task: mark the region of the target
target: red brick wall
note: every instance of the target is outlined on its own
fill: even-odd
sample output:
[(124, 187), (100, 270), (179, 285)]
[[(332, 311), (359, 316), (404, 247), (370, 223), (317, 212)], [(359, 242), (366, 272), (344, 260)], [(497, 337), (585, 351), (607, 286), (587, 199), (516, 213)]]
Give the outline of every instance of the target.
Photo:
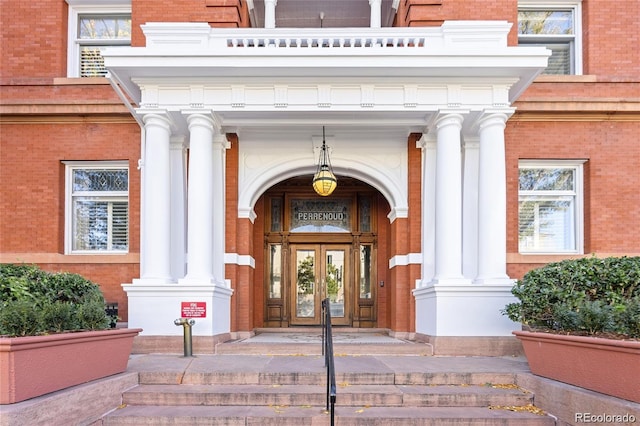
[[(637, 190), (640, 185), (640, 146), (637, 142), (637, 136), (640, 132), (640, 121), (613, 120), (569, 121), (553, 121), (552, 117), (545, 121), (519, 121), (517, 116), (507, 124), (506, 132), (508, 225), (507, 234), (507, 252), (518, 253), (518, 219), (517, 215), (518, 179), (518, 159), (586, 159), (584, 174), (585, 252), (607, 255), (639, 254), (640, 228), (636, 225), (640, 213), (640, 194)], [(540, 259), (540, 263), (529, 263), (509, 266), (511, 275), (518, 278), (526, 271), (551, 259), (545, 256), (527, 256), (527, 263)]]
[(251, 26), (246, 1), (238, 0), (132, 0), (132, 46), (145, 46), (145, 41), (140, 25), (149, 22), (205, 22), (214, 27), (227, 27), (234, 28)]
[[(0, 205), (0, 252), (6, 262), (38, 262), (46, 270), (76, 272), (100, 284), (107, 301), (119, 303), (121, 319), (127, 320), (127, 308), (126, 295), (121, 288), (121, 284), (129, 282), (138, 275), (140, 188), (140, 176), (137, 166), (140, 142), (139, 127), (127, 119), (119, 119), (120, 122), (91, 122), (71, 117), (45, 117), (40, 124), (2, 124), (2, 148), (0, 152), (0, 180), (2, 184), (2, 201)], [(64, 252), (65, 173), (64, 160), (126, 160), (129, 165), (130, 216), (129, 255), (95, 256), (61, 256)]]
[[(496, 0), (492, 1), (482, 0), (401, 0), (399, 6), (394, 26), (405, 27), (439, 26), (446, 20), (503, 20), (513, 23), (517, 22), (517, 1), (511, 0)], [(514, 24), (509, 35), (509, 45), (517, 45), (517, 29)]]
[(130, 235), (130, 251), (139, 251), (139, 221), (136, 216), (139, 209), (140, 175), (137, 169), (140, 141), (139, 128), (136, 124), (92, 123), (74, 123), (55, 122), (27, 125), (3, 124), (0, 178), (4, 189), (0, 211), (0, 243), (3, 252), (36, 252), (63, 253), (64, 209), (65, 196), (63, 160), (125, 160), (129, 162), (130, 208), (132, 216)]
[(34, 78), (57, 77), (66, 75), (67, 5), (65, 1), (34, 2), (11, 0), (0, 0), (0, 14), (2, 38), (0, 45), (0, 66), (2, 79), (19, 78)]
[[(379, 194), (377, 204), (378, 208), (377, 215), (377, 224), (378, 228), (377, 243), (377, 282), (378, 286), (377, 291), (377, 327), (386, 328), (390, 327), (391, 321), (390, 292), (391, 288), (391, 280), (390, 271), (388, 266), (390, 237), (390, 228), (388, 216), (390, 209), (388, 202)], [(384, 287), (378, 287), (381, 281), (385, 283)]]
[(640, 35), (637, 29), (638, 17), (640, 17), (640, 2), (636, 0), (583, 0), (583, 13), (584, 74), (627, 77), (637, 82), (640, 75), (640, 56), (636, 47), (640, 42)]

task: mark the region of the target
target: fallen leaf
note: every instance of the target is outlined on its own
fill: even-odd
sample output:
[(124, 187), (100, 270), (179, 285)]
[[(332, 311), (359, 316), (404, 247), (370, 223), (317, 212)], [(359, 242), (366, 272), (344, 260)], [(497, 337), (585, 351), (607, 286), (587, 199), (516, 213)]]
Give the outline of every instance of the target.
[(533, 414), (542, 415), (547, 415), (544, 411), (537, 407), (531, 404), (523, 406), (490, 406), (487, 408), (494, 410), (504, 410), (516, 412), (528, 412)]

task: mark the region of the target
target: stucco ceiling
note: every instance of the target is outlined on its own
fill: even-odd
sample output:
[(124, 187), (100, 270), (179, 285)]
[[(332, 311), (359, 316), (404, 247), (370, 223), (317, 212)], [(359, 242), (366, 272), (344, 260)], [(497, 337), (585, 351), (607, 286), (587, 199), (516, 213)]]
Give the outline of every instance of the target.
[[(276, 11), (276, 28), (321, 28), (370, 27), (370, 9), (369, 0), (277, 0)], [(391, 26), (396, 11), (392, 8), (394, 0), (382, 0), (381, 13), (382, 26)], [(253, 0), (255, 21), (252, 26), (260, 28), (264, 27), (264, 0)], [(321, 21), (320, 16), (322, 12), (325, 19)]]

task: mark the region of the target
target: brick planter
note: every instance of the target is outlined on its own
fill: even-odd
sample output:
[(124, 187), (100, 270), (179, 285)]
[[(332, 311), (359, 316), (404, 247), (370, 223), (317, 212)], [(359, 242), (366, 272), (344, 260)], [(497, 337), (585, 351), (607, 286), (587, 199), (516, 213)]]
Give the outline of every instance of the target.
[(32, 336), (12, 338), (0, 338), (0, 404), (12, 404), (62, 389), (126, 371), (134, 337), (138, 335), (141, 329), (112, 329), (98, 331), (74, 332), (43, 336)]
[(513, 332), (522, 344), (532, 373), (548, 378), (620, 398), (640, 403), (640, 385), (638, 381), (640, 374), (640, 341), (616, 340), (592, 337), (561, 335), (537, 332), (517, 331)]

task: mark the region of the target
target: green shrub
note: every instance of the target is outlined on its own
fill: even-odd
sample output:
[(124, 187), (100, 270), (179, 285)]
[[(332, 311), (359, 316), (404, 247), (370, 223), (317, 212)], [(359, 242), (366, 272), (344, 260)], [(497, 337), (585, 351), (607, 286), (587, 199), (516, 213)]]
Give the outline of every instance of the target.
[(640, 257), (618, 257), (601, 258), (592, 257), (553, 263), (530, 271), (513, 286), (512, 293), (520, 302), (508, 304), (503, 311), (510, 319), (530, 327), (543, 329), (592, 335), (607, 333), (623, 337), (640, 338)]
[(5, 304), (0, 311), (0, 335), (21, 336), (35, 335), (41, 333), (43, 328), (41, 311), (34, 308), (33, 304), (24, 300), (17, 300)]
[(79, 275), (65, 272), (55, 273), (46, 272), (33, 265), (0, 264), (0, 335), (19, 336), (33, 335), (76, 330), (95, 330), (107, 328), (113, 319), (105, 313), (105, 301), (99, 286)]

